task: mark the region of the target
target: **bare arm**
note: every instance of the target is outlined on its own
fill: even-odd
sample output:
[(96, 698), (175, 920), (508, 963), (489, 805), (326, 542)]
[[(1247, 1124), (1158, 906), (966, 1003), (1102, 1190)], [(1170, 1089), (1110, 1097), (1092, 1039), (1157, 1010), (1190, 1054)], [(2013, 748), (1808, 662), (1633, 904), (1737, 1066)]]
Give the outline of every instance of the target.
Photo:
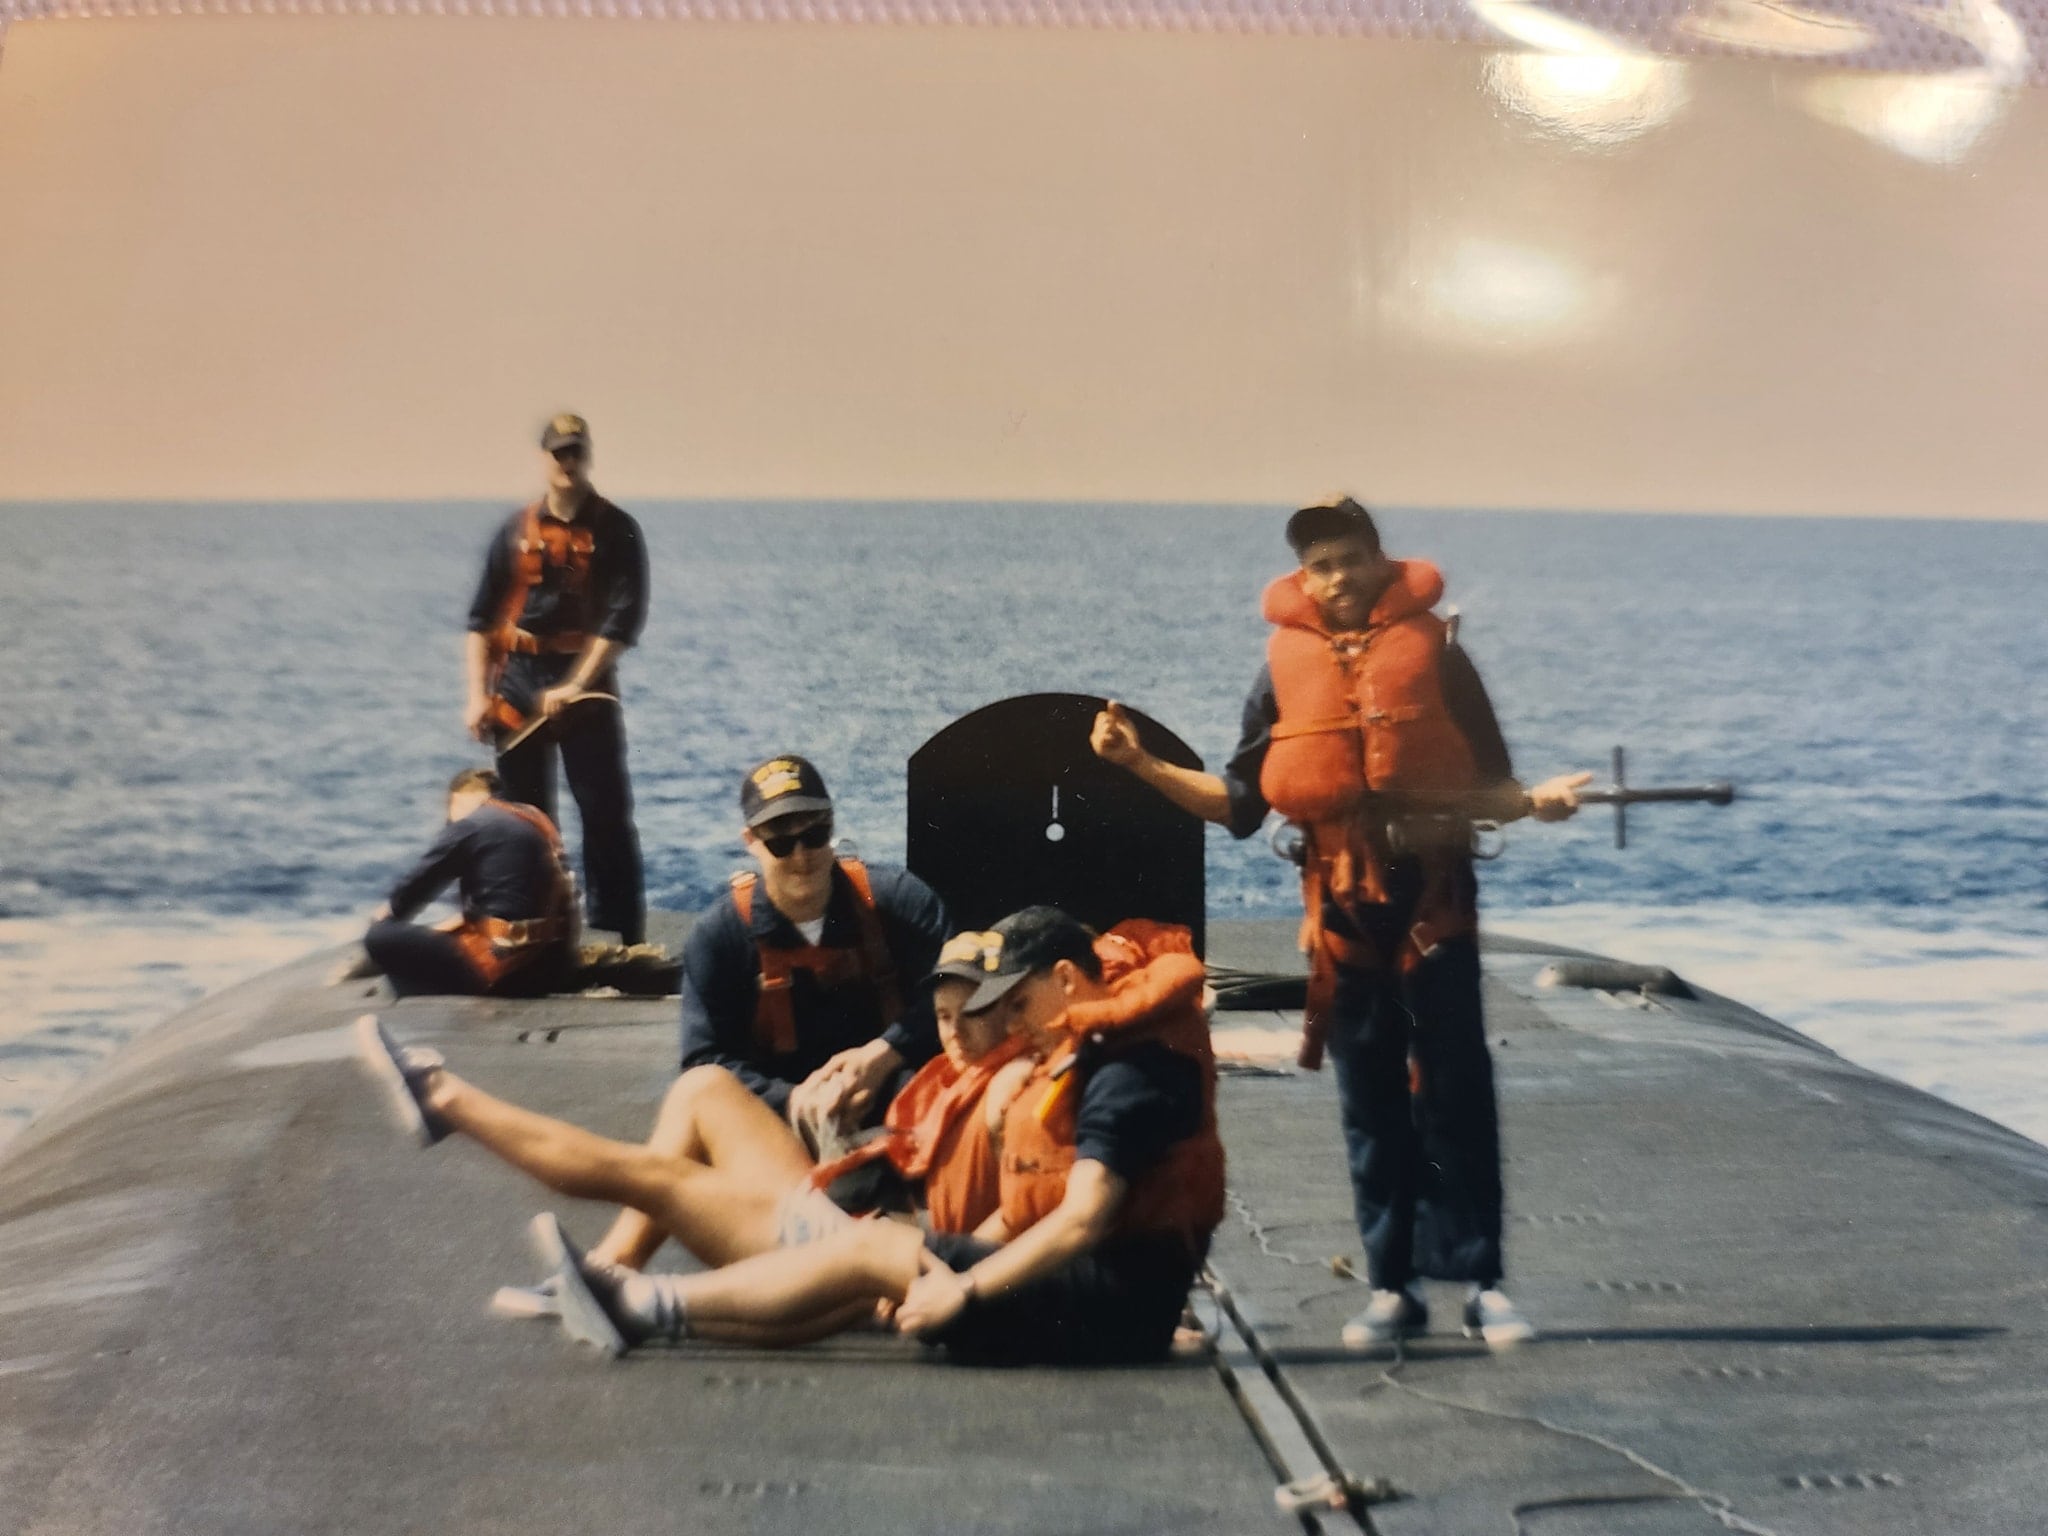
[(960, 1313), (971, 1297), (994, 1297), (1033, 1281), (1103, 1241), (1127, 1190), (1126, 1182), (1098, 1160), (1076, 1161), (1068, 1177), (1064, 1198), (1053, 1212), (963, 1274), (939, 1264), (929, 1268), (912, 1285), (897, 1314), (898, 1327), (903, 1332), (924, 1333), (944, 1326)]
[(1090, 737), (1091, 748), (1106, 761), (1126, 769), (1177, 806), (1205, 821), (1227, 825), (1230, 814), (1230, 803), (1224, 781), (1217, 775), (1168, 763), (1143, 749), (1136, 728), (1119, 703), (1110, 700), (1094, 721)]

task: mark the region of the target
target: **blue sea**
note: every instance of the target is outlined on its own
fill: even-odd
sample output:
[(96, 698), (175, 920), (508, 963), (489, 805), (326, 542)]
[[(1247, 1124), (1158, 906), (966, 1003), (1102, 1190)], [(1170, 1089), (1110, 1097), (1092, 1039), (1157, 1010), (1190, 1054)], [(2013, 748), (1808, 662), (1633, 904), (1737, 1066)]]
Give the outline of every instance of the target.
[[(2048, 524), (1394, 510), (1383, 517), (1389, 550), (1437, 561), (1525, 780), (1606, 763), (1625, 744), (1632, 783), (1734, 779), (1734, 807), (1657, 806), (1632, 813), (1629, 847), (1616, 851), (1604, 809), (1559, 827), (1516, 826), (1483, 886), (1491, 926), (1664, 964), (1789, 1022), (1844, 1053), (2048, 1140), (2048, 628), (2040, 618)], [(483, 546), (505, 510), (477, 504), (226, 505), (0, 505), (0, 596), (14, 651), (0, 724), (0, 1140), (127, 1039), (202, 993), (352, 932), (435, 830), (446, 776), (483, 756), (459, 728), (461, 631)], [(863, 853), (902, 857), (905, 758), (952, 718), (1008, 694), (1056, 689), (1114, 695), (1159, 718), (1215, 765), (1227, 756), (1263, 644), (1257, 594), (1286, 563), (1278, 508), (1079, 505), (637, 504), (655, 568), (652, 618), (623, 676), (650, 900), (682, 909), (705, 903), (743, 858), (734, 832), (737, 771), (773, 751), (799, 749), (819, 762)], [(1292, 866), (1210, 830), (1210, 909), (1219, 915), (1283, 915), (1295, 908)]]

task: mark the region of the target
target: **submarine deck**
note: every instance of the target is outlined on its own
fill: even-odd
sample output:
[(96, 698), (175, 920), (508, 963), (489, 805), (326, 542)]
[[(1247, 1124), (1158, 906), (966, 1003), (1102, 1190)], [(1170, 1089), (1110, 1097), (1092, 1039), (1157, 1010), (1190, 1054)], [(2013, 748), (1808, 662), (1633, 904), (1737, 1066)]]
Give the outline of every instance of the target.
[[(587, 1236), (603, 1216), (545, 1194), (468, 1144), (418, 1152), (394, 1134), (349, 1056), (346, 1024), (367, 1005), (360, 986), (321, 987), (322, 955), (215, 996), (142, 1039), (25, 1132), (0, 1160), (0, 1536), (276, 1532), (1102, 1532), (1661, 1533), (2039, 1532), (2048, 1518), (2048, 1148), (1861, 1069), (1730, 1001), (1537, 989), (1535, 970), (1560, 952), (1502, 939), (1487, 946), (1487, 998), (1504, 1121), (1511, 1289), (1543, 1337), (1499, 1358), (1457, 1337), (1458, 1290), (1434, 1287), (1435, 1333), (1390, 1362), (1346, 1355), (1335, 1335), (1364, 1292), (1329, 1262), (1357, 1252), (1330, 1075), (1294, 1072), (1279, 1049), (1225, 1075), (1220, 1097), (1233, 1206), (1216, 1243), (1218, 1349), (1151, 1368), (1078, 1371), (960, 1369), (880, 1335), (777, 1354), (692, 1345), (605, 1362), (548, 1327), (490, 1317), (490, 1290), (535, 1276), (522, 1228), (542, 1205)], [(401, 1038), (433, 1041), (482, 1084), (599, 1130), (637, 1137), (673, 1071), (673, 1003), (562, 997), (531, 1003), (419, 998), (382, 1009)], [(1243, 969), (1288, 969), (1287, 924), (1212, 924), (1212, 957)], [(1322, 1472), (1382, 1500), (1280, 1513), (1275, 1483)], [(1294, 1022), (1279, 1014), (1220, 1014), (1231, 1039), (1281, 1044)]]

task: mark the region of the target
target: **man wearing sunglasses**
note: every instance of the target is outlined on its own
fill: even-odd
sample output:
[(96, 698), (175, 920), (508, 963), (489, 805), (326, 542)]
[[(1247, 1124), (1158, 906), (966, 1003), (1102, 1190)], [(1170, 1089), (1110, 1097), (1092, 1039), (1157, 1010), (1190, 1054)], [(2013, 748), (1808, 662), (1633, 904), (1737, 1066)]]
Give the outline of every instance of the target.
[(594, 491), (590, 483), (591, 435), (583, 417), (565, 413), (551, 418), (540, 437), (543, 498), (512, 514), (493, 536), (469, 614), (465, 654), (465, 725), (472, 736), (497, 745), (497, 770), (506, 798), (532, 805), (557, 822), (553, 758), (557, 751), (582, 823), (589, 924), (633, 945), (643, 941), (645, 928), (641, 855), (635, 830), (616, 666), (619, 653), (637, 642), (646, 616), (648, 564), (640, 528), (632, 517)]
[(815, 1155), (832, 1156), (852, 1129), (875, 1123), (906, 1076), (938, 1053), (930, 992), (917, 985), (932, 969), (949, 929), (943, 903), (931, 889), (908, 871), (838, 857), (832, 845), (834, 807), (818, 769), (801, 756), (784, 753), (749, 770), (741, 784), (742, 837), (759, 870), (735, 877), (728, 892), (697, 920), (687, 943), (682, 990), (681, 1068), (722, 1065), (797, 1129)]

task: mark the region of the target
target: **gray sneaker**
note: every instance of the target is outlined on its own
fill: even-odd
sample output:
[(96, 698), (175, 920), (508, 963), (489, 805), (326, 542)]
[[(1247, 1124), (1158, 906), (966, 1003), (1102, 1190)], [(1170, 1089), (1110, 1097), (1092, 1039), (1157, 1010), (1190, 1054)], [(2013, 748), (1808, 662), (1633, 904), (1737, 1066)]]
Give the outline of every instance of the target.
[(1492, 1350), (1504, 1350), (1534, 1339), (1536, 1331), (1505, 1294), (1497, 1288), (1474, 1289), (1464, 1306), (1464, 1333), (1469, 1338), (1481, 1338)]
[(454, 1129), (425, 1103), (425, 1080), (446, 1064), (439, 1052), (427, 1047), (399, 1047), (374, 1014), (360, 1015), (354, 1027), (359, 1058), (374, 1078), (385, 1088), (391, 1113), (401, 1128), (422, 1147), (434, 1145)]
[(558, 1290), (559, 1316), (565, 1331), (580, 1342), (591, 1344), (616, 1357), (652, 1336), (653, 1330), (622, 1307), (620, 1293), (626, 1272), (604, 1265), (593, 1265), (564, 1233), (558, 1220), (550, 1211), (535, 1215), (528, 1230), (540, 1262), (556, 1271), (551, 1282)]
[(1344, 1324), (1340, 1339), (1346, 1348), (1359, 1351), (1372, 1351), (1388, 1347), (1398, 1340), (1427, 1332), (1429, 1311), (1423, 1299), (1409, 1287), (1398, 1290), (1374, 1290), (1366, 1308)]

